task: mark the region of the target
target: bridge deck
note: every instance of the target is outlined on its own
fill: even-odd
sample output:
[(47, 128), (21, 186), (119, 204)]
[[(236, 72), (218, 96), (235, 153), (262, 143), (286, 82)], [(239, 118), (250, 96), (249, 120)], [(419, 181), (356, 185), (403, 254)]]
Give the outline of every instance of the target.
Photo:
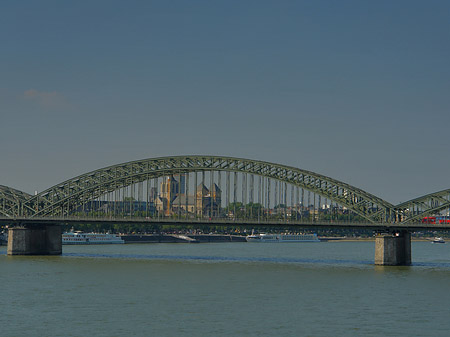
[(312, 222), (310, 221), (267, 221), (245, 220), (239, 219), (235, 220), (231, 219), (181, 219), (163, 218), (159, 219), (155, 218), (115, 218), (111, 217), (105, 218), (90, 218), (72, 217), (68, 218), (42, 217), (23, 218), (19, 217), (15, 218), (0, 217), (0, 224), (16, 226), (27, 225), (27, 226), (49, 224), (69, 225), (74, 224), (83, 224), (87, 223), (94, 224), (144, 224), (167, 225), (198, 225), (239, 226), (258, 227), (256, 226), (285, 227), (291, 226), (293, 227), (316, 228), (325, 228), (370, 229), (376, 231), (395, 231), (399, 230), (416, 231), (433, 231), (450, 230), (450, 224), (405, 223), (407, 224), (397, 223), (373, 223), (355, 222), (323, 221)]

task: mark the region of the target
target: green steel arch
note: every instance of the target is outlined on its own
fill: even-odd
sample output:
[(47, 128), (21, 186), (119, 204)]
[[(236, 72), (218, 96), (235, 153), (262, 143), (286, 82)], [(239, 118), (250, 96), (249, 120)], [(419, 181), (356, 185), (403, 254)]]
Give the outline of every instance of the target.
[(193, 155), (155, 158), (133, 161), (107, 167), (84, 174), (61, 183), (25, 200), (22, 207), (24, 216), (33, 217), (66, 215), (80, 206), (105, 194), (127, 186), (154, 178), (175, 174), (204, 171), (225, 171), (252, 174), (282, 181), (305, 189), (327, 198), (351, 210), (371, 222), (387, 222), (392, 218), (393, 205), (381, 199), (358, 188), (322, 175), (293, 167), (278, 164), (241, 158)]
[(433, 215), (450, 208), (450, 189), (446, 189), (441, 191), (429, 194), (404, 202), (395, 206), (394, 211), (401, 217), (400, 221), (403, 223), (411, 222), (419, 220), (425, 216), (429, 215)]
[(30, 194), (17, 190), (7, 186), (0, 185), (0, 215), (10, 217), (19, 216), (22, 212), (22, 207), (27, 199), (28, 200), (31, 196)]

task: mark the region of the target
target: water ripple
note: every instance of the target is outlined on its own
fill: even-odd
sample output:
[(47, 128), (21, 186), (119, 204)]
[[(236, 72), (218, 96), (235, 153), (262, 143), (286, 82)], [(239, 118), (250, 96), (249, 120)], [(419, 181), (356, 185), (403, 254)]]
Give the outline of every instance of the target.
[(258, 262), (281, 263), (319, 264), (346, 264), (369, 265), (374, 263), (371, 261), (349, 260), (327, 259), (294, 258), (282, 257), (238, 257), (216, 256), (204, 256), (182, 255), (159, 255), (149, 254), (151, 255), (143, 254), (104, 254), (82, 253), (64, 253), (63, 256), (93, 258), (104, 258), (127, 259), (167, 260), (199, 261), (233, 262)]

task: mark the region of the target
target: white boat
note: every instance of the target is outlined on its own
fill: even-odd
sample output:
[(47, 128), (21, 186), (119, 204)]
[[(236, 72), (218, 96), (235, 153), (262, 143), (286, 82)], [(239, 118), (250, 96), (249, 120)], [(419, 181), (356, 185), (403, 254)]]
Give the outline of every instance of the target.
[(440, 237), (436, 237), (433, 241), (432, 239), (432, 243), (445, 243), (445, 241)]
[(315, 233), (313, 234), (262, 234), (250, 235), (246, 237), (247, 242), (278, 242), (282, 243), (295, 242), (320, 242), (320, 241)]
[(73, 245), (78, 244), (82, 245), (95, 244), (123, 244), (124, 240), (117, 235), (113, 234), (88, 233), (76, 232), (67, 232), (62, 234), (62, 244), (67, 245)]

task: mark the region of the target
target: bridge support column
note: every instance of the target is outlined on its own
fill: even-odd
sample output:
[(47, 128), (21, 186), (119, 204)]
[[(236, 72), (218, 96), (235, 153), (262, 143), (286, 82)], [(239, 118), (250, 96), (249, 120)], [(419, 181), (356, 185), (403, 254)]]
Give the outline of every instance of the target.
[(405, 230), (401, 232), (392, 234), (377, 234), (375, 241), (375, 265), (381, 265), (400, 266), (411, 265), (411, 234)]
[(62, 255), (62, 247), (61, 226), (57, 225), (35, 225), (31, 226), (10, 228), (8, 232), (8, 240), (7, 255)]

